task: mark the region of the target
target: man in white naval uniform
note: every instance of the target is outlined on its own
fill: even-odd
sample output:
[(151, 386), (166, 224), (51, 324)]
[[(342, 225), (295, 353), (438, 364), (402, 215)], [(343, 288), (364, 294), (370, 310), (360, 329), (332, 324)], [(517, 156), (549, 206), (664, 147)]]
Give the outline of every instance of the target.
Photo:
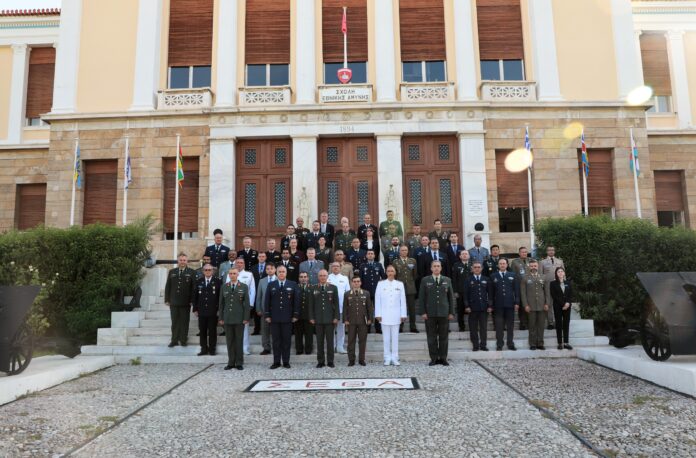
[[(254, 309), (256, 294), (255, 281), (252, 273), (244, 270), (245, 266), (244, 258), (240, 257), (235, 260), (235, 267), (239, 270), (238, 281), (244, 283), (249, 288), (249, 302), (251, 305), (251, 309), (250, 313), (255, 313)], [(249, 346), (249, 332), (248, 323), (244, 325), (243, 340), (243, 351), (244, 355), (250, 355)], [(225, 281), (229, 281), (226, 278)]]
[(406, 300), (405, 287), (403, 283), (396, 279), (396, 271), (393, 265), (389, 265), (386, 270), (387, 279), (380, 281), (377, 285), (375, 293), (375, 319), (380, 321), (382, 326), (384, 361), (385, 366), (392, 364), (396, 366), (400, 365), (398, 353), (398, 348), (399, 326), (408, 318)]
[(345, 292), (350, 291), (350, 282), (347, 276), (340, 273), (341, 267), (338, 262), (333, 262), (331, 265), (331, 273), (328, 277), (328, 283), (336, 286), (338, 290), (340, 318), (336, 327), (336, 338), (335, 342), (336, 347), (335, 352), (345, 354), (348, 352), (345, 348), (345, 326), (343, 318), (343, 303)]

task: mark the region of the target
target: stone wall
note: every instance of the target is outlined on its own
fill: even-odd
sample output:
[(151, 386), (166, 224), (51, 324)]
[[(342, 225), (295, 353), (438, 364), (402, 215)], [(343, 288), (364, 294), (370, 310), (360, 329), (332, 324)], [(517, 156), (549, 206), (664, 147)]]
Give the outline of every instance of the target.
[(16, 189), (18, 184), (46, 183), (48, 149), (20, 149), (16, 150), (0, 150), (0, 233), (14, 228), (15, 224)]

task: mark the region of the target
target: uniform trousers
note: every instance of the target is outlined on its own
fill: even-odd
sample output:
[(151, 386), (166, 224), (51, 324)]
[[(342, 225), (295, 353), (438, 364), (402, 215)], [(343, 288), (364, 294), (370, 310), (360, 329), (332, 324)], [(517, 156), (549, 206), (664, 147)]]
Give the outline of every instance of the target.
[(463, 296), (459, 295), (461, 296), (457, 298), (457, 310), (459, 330), (464, 332), (465, 328), (465, 311), (464, 300)]
[(472, 311), (469, 314), (468, 318), (470, 331), (470, 339), (474, 349), (479, 349), (487, 346), (487, 321), (488, 315), (487, 311)]
[(439, 360), (446, 361), (448, 350), (448, 334), (449, 322), (448, 317), (435, 317), (429, 316), (425, 323), (426, 325), (427, 340), (430, 357), (432, 361), (437, 361)]
[(170, 342), (185, 344), (187, 343), (190, 318), (190, 305), (180, 306), (170, 305), (171, 329), (172, 337)]
[(553, 309), (555, 316), (555, 325), (557, 340), (557, 342), (559, 345), (564, 343), (567, 344), (569, 343), (569, 330), (570, 314), (571, 310), (570, 306), (567, 310), (563, 310), (563, 304), (555, 305), (554, 303)]
[(243, 365), (244, 359), (244, 355), (242, 350), (243, 342), (244, 324), (237, 324), (231, 325), (225, 324), (224, 328), (228, 355), (228, 365), (234, 367)]
[(200, 316), (199, 314), (198, 321), (200, 336), (200, 344), (202, 352), (215, 352), (217, 343), (217, 324), (218, 320), (216, 316)]
[(264, 318), (260, 323), (261, 341), (263, 350), (270, 351), (272, 350), (271, 343), (271, 328), (269, 322), (268, 324)]
[(334, 337), (335, 325), (331, 323), (329, 324), (316, 324), (315, 326), (317, 338), (317, 359), (319, 363), (334, 363)]
[(270, 324), (272, 339), (273, 354), (274, 364), (280, 364), (281, 360), (283, 364), (289, 364), (289, 360), (291, 344), (292, 328), (292, 322), (285, 323), (271, 322)]
[(513, 338), (514, 313), (514, 308), (499, 308), (495, 310), (495, 326), (497, 347), (502, 349), (504, 332), (507, 334), (507, 346), (510, 347), (514, 345)]
[(520, 306), (518, 312), (519, 321), (519, 325), (520, 329), (525, 330), (523, 329), (528, 329), (529, 325), (529, 315), (524, 308), (525, 307)]
[(407, 313), (409, 318), (409, 322), (410, 330), (416, 330), (416, 317), (415, 298), (415, 294), (407, 294), (406, 297), (407, 309)]
[(347, 327), (348, 337), (347, 350), (349, 362), (355, 362), (355, 353), (356, 339), (357, 337), (359, 350), (358, 361), (365, 361), (365, 357), (367, 334), (367, 326), (364, 322), (360, 324), (349, 324)]
[(384, 361), (386, 363), (399, 361), (398, 350), (399, 325), (388, 325), (382, 324), (383, 348)]
[(246, 354), (250, 353), (249, 352), (249, 325), (248, 323), (244, 325), (243, 336), (243, 352)]
[(295, 342), (297, 354), (311, 354), (313, 350), (313, 341), (314, 327), (307, 319), (301, 319), (295, 322)]
[(529, 345), (538, 347), (540, 346), (544, 346), (544, 334), (546, 323), (547, 311), (542, 310), (540, 311), (533, 311), (529, 312)]
[(263, 323), (266, 320), (262, 320), (260, 316), (255, 313), (254, 314), (253, 318), (254, 322), (254, 334), (260, 333), (259, 332), (259, 331), (263, 332)]
[[(547, 316), (547, 321), (548, 325), (555, 326), (555, 323), (559, 323), (560, 326), (560, 321), (556, 320), (555, 317), (555, 312), (554, 308), (551, 303), (550, 305), (549, 303), (549, 308)], [(546, 289), (548, 290), (550, 286), (550, 282), (546, 282)]]
[(345, 326), (344, 321), (340, 320), (336, 326), (336, 331), (335, 350), (338, 352), (345, 352)]

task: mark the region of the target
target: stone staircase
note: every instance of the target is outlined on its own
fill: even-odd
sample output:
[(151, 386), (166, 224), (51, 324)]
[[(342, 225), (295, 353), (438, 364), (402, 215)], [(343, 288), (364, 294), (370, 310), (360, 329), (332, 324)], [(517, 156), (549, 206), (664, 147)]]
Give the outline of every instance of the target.
[[(163, 303), (163, 292), (166, 281), (167, 268), (156, 267), (148, 270), (142, 283), (141, 308), (130, 312), (112, 312), (111, 328), (99, 329), (97, 345), (82, 346), (82, 353), (86, 355), (113, 355), (118, 363), (127, 363), (138, 356), (143, 363), (176, 363), (209, 362), (224, 363), (227, 358), (224, 337), (218, 337), (217, 356), (196, 356), (199, 350), (197, 318), (192, 314), (189, 335), (189, 346), (168, 348), (170, 337), (170, 322), (169, 308)], [(487, 337), (489, 352), (473, 352), (468, 332), (459, 332), (457, 322), (450, 323), (449, 358), (453, 360), (544, 357), (567, 357), (576, 356), (575, 350), (556, 350), (555, 330), (545, 331), (546, 351), (532, 351), (528, 349), (528, 331), (519, 331), (515, 324), (514, 341), (518, 351), (496, 352), (492, 320), (489, 320)], [(421, 333), (402, 333), (398, 342), (401, 361), (429, 361), (424, 323), (419, 321), (417, 326)], [(594, 336), (593, 321), (573, 316), (570, 322), (570, 344), (575, 347), (589, 347), (609, 344), (606, 337)], [(372, 333), (367, 336), (367, 360), (382, 362), (382, 335)], [(259, 356), (262, 350), (260, 336), (250, 336), (250, 356), (245, 357), (245, 362), (269, 364), (273, 361), (270, 356)], [(290, 362), (316, 362), (316, 355), (294, 355), (294, 341)], [(336, 362), (341, 365), (347, 361), (346, 355), (336, 354)]]

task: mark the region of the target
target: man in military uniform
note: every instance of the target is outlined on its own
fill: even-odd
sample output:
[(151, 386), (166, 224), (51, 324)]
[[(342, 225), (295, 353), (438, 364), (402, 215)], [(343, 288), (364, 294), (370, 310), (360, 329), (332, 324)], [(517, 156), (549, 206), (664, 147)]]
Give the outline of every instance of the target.
[(351, 249), (346, 253), (346, 257), (347, 261), (351, 263), (354, 269), (354, 274), (359, 276), (359, 270), (362, 265), (366, 260), (366, 251), (361, 248), (360, 240), (356, 236), (351, 243)]
[(354, 269), (353, 265), (349, 262), (345, 262), (345, 252), (341, 250), (336, 250), (334, 254), (334, 261), (339, 263), (340, 269), (340, 273), (346, 276), (350, 280), (352, 280), (354, 273)]
[(426, 324), (426, 328), (428, 347), (431, 360), (429, 364), (431, 366), (438, 364), (449, 366), (447, 359), (449, 322), (454, 316), (455, 299), (451, 279), (441, 274), (442, 266), (440, 261), (433, 261), (431, 267), (432, 274), (422, 279), (417, 305), (418, 310)]
[(385, 267), (389, 265), (386, 262), (386, 253), (389, 248), (393, 246), (392, 241), (393, 237), (398, 237), (397, 247), (403, 238), (403, 229), (401, 223), (394, 219), (394, 213), (392, 210), (388, 210), (386, 214), (387, 219), (381, 222), (379, 228), (379, 236), (382, 247), (382, 252), (385, 253)]
[(370, 213), (363, 216), (363, 224), (359, 226), (357, 236), (361, 242), (367, 239), (367, 230), (372, 228), (373, 234), (378, 234), (378, 229), (372, 222)]
[[(256, 291), (258, 292), (260, 281), (267, 276), (266, 267), (269, 263), (267, 261), (267, 254), (264, 252), (258, 252), (258, 260), (257, 264), (253, 266), (251, 272), (254, 279), (254, 283)], [(261, 317), (255, 313), (253, 313), (254, 330), (251, 335), (259, 335), (261, 331), (262, 327), (261, 321)]]
[(325, 268), (323, 261), (317, 260), (315, 257), (315, 249), (310, 246), (307, 250), (307, 260), (301, 263), (299, 267), (299, 273), (306, 272), (309, 277), (309, 283), (312, 285), (316, 285), (318, 282), (318, 274), (320, 270)]
[(490, 247), (490, 256), (483, 261), (483, 270), (482, 274), (489, 277), (498, 272), (498, 262), (500, 258), (500, 249), (499, 245), (495, 244)]
[(197, 269), (195, 270), (196, 280), (197, 281), (205, 276), (204, 273), (204, 266), (207, 264), (211, 264), (211, 260), (209, 256), (205, 255), (202, 258), (201, 262), (201, 266)]
[(474, 351), (488, 351), (487, 344), (487, 325), (488, 315), (492, 310), (489, 303), (489, 293), (491, 286), (490, 279), (486, 276), (482, 275), (482, 264), (478, 261), (474, 261), (472, 266), (473, 272), (465, 282), (463, 295), (465, 311), (469, 314), (469, 321), (470, 337)]
[[(439, 242), (439, 247), (444, 253), (447, 249), (449, 244), (449, 234), (447, 231), (443, 231), (442, 224), (440, 219), (434, 219), (434, 230), (428, 234), (431, 241), (436, 238)], [(444, 268), (442, 272), (445, 272)]]
[(243, 259), (245, 264), (244, 269), (249, 272), (252, 272), (252, 267), (258, 263), (258, 252), (251, 247), (252, 241), (251, 237), (247, 236), (243, 238), (243, 249), (237, 252), (237, 257)]
[(348, 366), (355, 366), (355, 345), (357, 336), (359, 350), (358, 361), (361, 366), (366, 366), (365, 357), (367, 334), (367, 329), (371, 324), (374, 311), (373, 304), (368, 291), (361, 289), (361, 281), (359, 277), (354, 277), (351, 281), (351, 289), (345, 293), (343, 301), (343, 319), (348, 335), (348, 357), (349, 361)]
[(452, 267), (452, 279), (454, 286), (455, 296), (457, 300), (457, 310), (459, 330), (461, 332), (465, 332), (465, 321), (464, 317), (465, 313), (464, 298), (464, 289), (471, 271), (472, 264), (470, 259), (469, 254), (466, 250), (461, 250), (459, 253), (459, 257), (458, 262)]
[(294, 225), (290, 224), (289, 224), (286, 229), (286, 233), (281, 239), (281, 253), (283, 248), (289, 248), (290, 242), (290, 240), (297, 239), (300, 237), (295, 233), (295, 229)]
[(391, 243), (386, 247), (383, 250), (385, 269), (396, 259), (400, 257), (400, 249), (399, 251), (400, 244), (400, 240), (398, 236), (393, 236), (391, 239)]
[(410, 332), (415, 333), (419, 332), (416, 326), (415, 300), (416, 296), (416, 274), (417, 276), (416, 260), (408, 256), (409, 250), (409, 246), (403, 245), (399, 248), (400, 252), (400, 256), (393, 261), (391, 265), (396, 269), (396, 279), (400, 281), (404, 284), (405, 289), (408, 317), (409, 315)]
[(522, 301), (522, 305), (525, 309), (529, 318), (529, 345), (531, 350), (545, 350), (544, 341), (544, 334), (546, 317), (550, 307), (547, 302), (547, 284), (538, 271), (538, 262), (532, 258), (528, 264), (529, 268), (525, 275), (521, 280), (520, 292)]
[(165, 295), (164, 300), (166, 306), (170, 307), (171, 325), (171, 340), (168, 346), (171, 348), (177, 345), (187, 346), (188, 335), (191, 307), (194, 301), (196, 276), (195, 271), (187, 266), (188, 260), (186, 253), (179, 253), (177, 260), (177, 267), (169, 271), (165, 288)]
[(287, 274), (287, 279), (297, 282), (299, 278), (299, 267), (297, 263), (293, 261), (291, 257), (289, 248), (283, 248), (281, 252), (281, 260), (278, 266), (282, 265), (286, 268)]
[(415, 256), (415, 251), (420, 245), (422, 235), (421, 232), (421, 226), (418, 224), (413, 224), (412, 227), (413, 234), (404, 241), (409, 248), (409, 257), (414, 258)]
[[(546, 248), (547, 257), (540, 261), (539, 270), (545, 281), (547, 290), (550, 288), (550, 282), (555, 280), (555, 272), (558, 267), (565, 269), (564, 263), (562, 259), (555, 256), (555, 247), (549, 244)], [(554, 329), (555, 319), (553, 312), (553, 304), (549, 303), (549, 310), (547, 319), (548, 325), (548, 329)]]
[(193, 307), (193, 313), (198, 319), (201, 351), (197, 355), (216, 355), (218, 311), (221, 282), (219, 278), (214, 276), (213, 267), (210, 263), (203, 266), (204, 277), (197, 281), (195, 289), (195, 295)]
[(309, 284), (308, 274), (306, 272), (299, 275), (300, 309), (298, 321), (295, 322), (295, 333), (296, 355), (306, 354), (308, 355), (312, 354), (313, 349), (314, 327), (310, 322), (309, 314), (314, 291)]
[(299, 249), (299, 239), (294, 239), (290, 240), (289, 249), (290, 257), (298, 266), (302, 262), (306, 260), (305, 253)]
[(219, 301), (220, 301), (218, 312), (219, 321), (218, 324), (225, 327), (226, 340), (228, 356), (228, 363), (224, 370), (229, 370), (234, 368), (242, 371), (244, 358), (243, 347), (243, 341), (244, 329), (249, 321), (252, 309), (250, 302), (250, 298), (249, 289), (247, 285), (238, 280), (238, 271), (237, 267), (233, 267), (229, 272), (228, 282), (223, 283)]
[(489, 277), (492, 284), (489, 301), (492, 306), (494, 313), (496, 337), (496, 351), (502, 351), (503, 347), (503, 333), (507, 332), (507, 348), (512, 351), (516, 350), (513, 339), (513, 335), (514, 313), (519, 309), (520, 299), (520, 292), (518, 276), (513, 272), (507, 272), (508, 262), (506, 258), (500, 258), (499, 263), (498, 272)]
[[(252, 309), (250, 312), (250, 317), (255, 304), (256, 290), (253, 274), (245, 270), (245, 263), (243, 258), (238, 257), (235, 262), (235, 267), (237, 268), (238, 276), (237, 275), (238, 281), (244, 284), (248, 287), (249, 301), (250, 306)], [(250, 355), (249, 344), (249, 326), (247, 323), (244, 327), (243, 344), (243, 351), (245, 355)]]
[(291, 345), (291, 338), (293, 330), (293, 325), (299, 317), (300, 311), (300, 292), (296, 283), (286, 279), (287, 273), (285, 267), (281, 266), (277, 270), (277, 280), (269, 284), (265, 296), (265, 321), (270, 324), (271, 328), (274, 361), (269, 369), (277, 369), (282, 364), (284, 368), (290, 368), (289, 360)]
[[(310, 232), (309, 229), (303, 226), (305, 220), (301, 217), (296, 218), (295, 233), (299, 239), (298, 250), (305, 251), (307, 247), (306, 240), (306, 235)], [(292, 255), (292, 250), (291, 253)]]
[(269, 238), (267, 241), (267, 245), (266, 258), (267, 262), (275, 264), (276, 266), (280, 263), (281, 259), (281, 253), (276, 250), (276, 240), (273, 238)]
[[(363, 288), (369, 291), (371, 300), (374, 302), (374, 297), (377, 285), (379, 281), (386, 278), (386, 274), (381, 263), (375, 261), (375, 252), (372, 250), (367, 250), (367, 259), (361, 266), (359, 272)], [(381, 325), (373, 319), (376, 333), (381, 333)], [(370, 332), (370, 327), (368, 327), (368, 332)]]
[(352, 241), (356, 236), (355, 232), (350, 229), (348, 223), (344, 222), (342, 225), (341, 230), (336, 233), (334, 241), (334, 247), (335, 251), (341, 250), (345, 253), (351, 246)]
[(210, 257), (210, 262), (214, 268), (218, 268), (223, 263), (228, 260), (228, 255), (230, 251), (230, 248), (222, 244), (223, 238), (223, 231), (220, 229), (215, 229), (213, 233), (214, 237), (214, 244), (207, 247), (204, 255)]
[[(270, 263), (266, 263), (266, 271), (263, 278), (258, 283), (256, 288), (255, 309), (255, 315), (260, 318), (260, 330), (262, 347), (263, 349), (260, 355), (267, 355), (271, 354), (271, 332), (269, 324), (265, 320), (266, 307), (265, 306), (265, 297), (268, 285), (276, 280), (276, 266)], [(256, 329), (253, 335), (257, 334)]]
[(319, 284), (313, 287), (313, 297), (310, 303), (310, 323), (315, 326), (317, 341), (317, 368), (322, 368), (326, 365), (331, 368), (335, 367), (334, 362), (334, 332), (340, 316), (338, 296), (338, 290), (335, 285), (328, 284), (328, 272), (323, 268), (319, 273)]
[(330, 265), (331, 271), (328, 277), (328, 282), (337, 287), (339, 300), (339, 312), (341, 316), (336, 327), (336, 338), (335, 342), (336, 346), (335, 351), (344, 355), (346, 353), (345, 344), (345, 327), (343, 323), (342, 318), (344, 307), (343, 301), (344, 297), (344, 293), (350, 291), (350, 280), (344, 275), (340, 274), (340, 266), (336, 261)]
[[(519, 282), (526, 275), (530, 259), (528, 256), (528, 251), (526, 247), (520, 247), (518, 251), (519, 258), (513, 259), (510, 264), (510, 269), (516, 274)], [(520, 330), (526, 330), (528, 327), (528, 315), (523, 307), (521, 307), (518, 312), (519, 318), (519, 326)]]
[(474, 246), (469, 251), (472, 261), (477, 261), (482, 262), (489, 256), (489, 252), (487, 248), (481, 246), (482, 238), (480, 234), (474, 235)]
[(232, 249), (228, 250), (228, 260), (222, 263), (219, 268), (218, 273), (222, 281), (222, 283), (226, 282), (226, 278), (229, 271), (234, 265), (235, 261), (237, 257), (237, 252)]

